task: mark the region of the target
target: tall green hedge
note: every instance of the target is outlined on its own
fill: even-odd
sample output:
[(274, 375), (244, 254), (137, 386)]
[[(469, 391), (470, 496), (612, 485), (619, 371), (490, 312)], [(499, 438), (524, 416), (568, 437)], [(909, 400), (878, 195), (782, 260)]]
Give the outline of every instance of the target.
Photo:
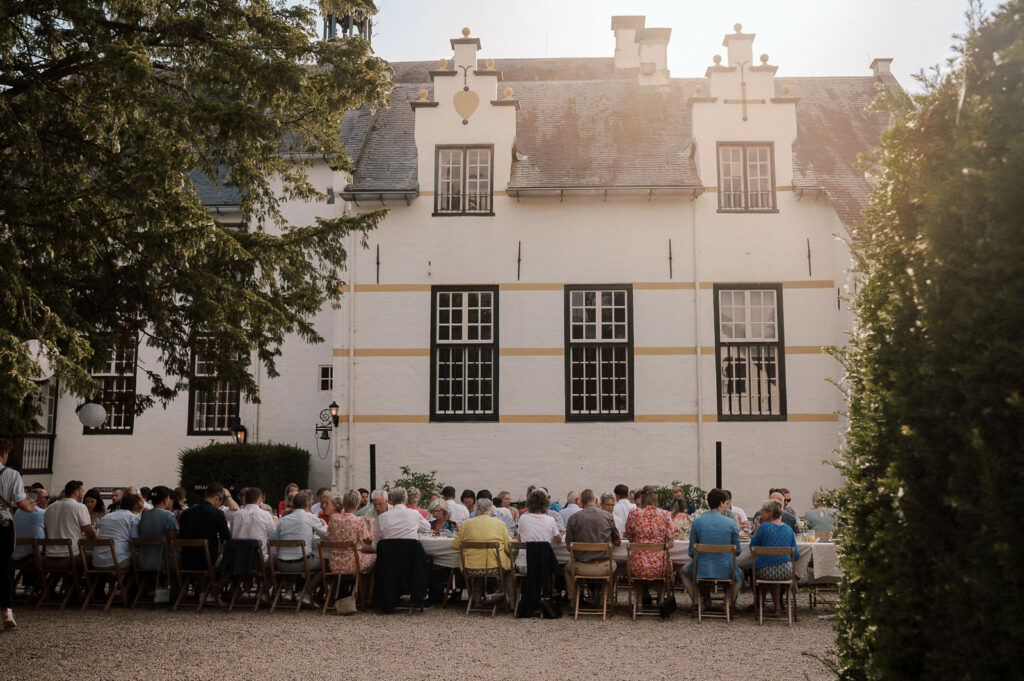
[(209, 482), (216, 482), (236, 490), (248, 486), (258, 486), (265, 492), (269, 504), (275, 507), (282, 497), (286, 485), (293, 481), (303, 487), (308, 484), (310, 453), (295, 446), (269, 443), (252, 444), (214, 443), (201, 447), (183, 450), (179, 455), (179, 469), (182, 486), (187, 490), (189, 503), (199, 503), (203, 497), (202, 491)]
[(1005, 3), (987, 20), (973, 13), (967, 36), (959, 40), (955, 62), (923, 79), (924, 93), (913, 97), (884, 141), (878, 189), (854, 254), (862, 281), (855, 303), (858, 322), (845, 362), (851, 420), (842, 461), (846, 483), (840, 497), (845, 575), (838, 618), (839, 672), (841, 679), (898, 681), (902, 679), (958, 680), (1022, 678), (1020, 654), (1024, 647), (1024, 550), (1019, 517), (1024, 504), (1024, 0)]

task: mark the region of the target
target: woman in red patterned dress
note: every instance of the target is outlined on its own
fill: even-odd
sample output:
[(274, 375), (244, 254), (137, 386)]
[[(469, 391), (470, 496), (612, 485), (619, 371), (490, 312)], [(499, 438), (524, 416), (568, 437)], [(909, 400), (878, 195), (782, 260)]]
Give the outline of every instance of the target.
[[(675, 532), (670, 513), (658, 507), (658, 492), (653, 486), (645, 486), (641, 492), (638, 507), (630, 511), (625, 525), (625, 538), (632, 543), (665, 543), (668, 548), (673, 547)], [(661, 552), (645, 552), (630, 554), (629, 569), (634, 579), (658, 581), (668, 578), (670, 585), (674, 574), (671, 564), (666, 565), (666, 555)], [(646, 584), (643, 584), (643, 597), (645, 605), (650, 602)]]
[[(360, 493), (351, 489), (342, 499), (342, 511), (331, 516), (327, 536), (327, 541), (354, 541), (359, 549), (356, 557), (351, 550), (332, 550), (330, 557), (330, 566), (332, 571), (339, 571), (349, 574), (355, 574), (356, 560), (358, 560), (358, 569), (364, 575), (373, 571), (377, 555), (369, 551), (372, 540), (372, 534), (365, 519), (353, 515), (360, 501)], [(363, 590), (369, 589), (369, 579), (362, 579)]]

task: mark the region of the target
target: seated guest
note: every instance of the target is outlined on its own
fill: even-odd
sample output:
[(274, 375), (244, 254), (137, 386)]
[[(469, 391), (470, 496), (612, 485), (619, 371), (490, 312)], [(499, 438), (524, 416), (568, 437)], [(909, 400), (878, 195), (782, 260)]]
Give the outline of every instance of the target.
[(468, 489), (464, 489), (460, 497), (461, 504), (467, 509), (467, 518), (474, 512), (477, 496), (476, 498), (476, 493)]
[(149, 497), (151, 493), (151, 488), (146, 486), (142, 486), (139, 491), (139, 496), (142, 503), (142, 508), (143, 512), (151, 509), (152, 507), (149, 501)]
[(408, 499), (408, 508), (417, 512), (423, 517), (429, 520), (429, 516), (427, 510), (418, 506), (421, 494), (419, 489), (413, 486), (412, 486), (407, 489)]
[(93, 525), (97, 525), (100, 519), (106, 514), (107, 510), (102, 499), (102, 495), (97, 488), (91, 488), (86, 491), (83, 499), (83, 503), (89, 512)]
[[(782, 502), (774, 499), (764, 502), (758, 518), (754, 525), (754, 533), (750, 541), (750, 547), (791, 547), (794, 551), (793, 559), (798, 560), (800, 556), (793, 530), (782, 522)], [(769, 580), (790, 580), (793, 576), (793, 561), (788, 556), (776, 555), (757, 556), (754, 567), (758, 579)], [(773, 602), (776, 615), (780, 609), (779, 586), (772, 586)]]
[(678, 533), (689, 527), (690, 523), (690, 517), (687, 511), (685, 499), (681, 498), (674, 498), (669, 506), (668, 510), (674, 527), (677, 533)]
[(56, 568), (71, 567), (77, 569), (79, 564), (78, 553), (78, 541), (82, 538), (97, 539), (97, 533), (87, 510), (83, 502), (85, 490), (82, 481), (72, 480), (65, 485), (62, 499), (49, 505), (45, 511), (44, 520), (47, 539), (70, 539), (72, 543), (71, 555), (62, 547), (48, 547), (44, 560), (46, 567)]
[(614, 494), (605, 492), (607, 493), (602, 494), (600, 500), (600, 505), (603, 510), (613, 515), (615, 526), (620, 536), (623, 536), (625, 532), (625, 519), (613, 513), (616, 505), (616, 498)]
[(530, 485), (528, 488), (527, 496), (536, 490), (541, 490), (547, 497), (549, 502), (548, 506), (547, 515), (553, 518), (560, 533), (566, 529), (566, 522), (562, 517), (560, 511), (554, 508), (558, 504), (553, 504), (549, 493), (546, 488)]
[(172, 509), (176, 517), (180, 519), (180, 513), (188, 507), (187, 500), (187, 494), (184, 488), (179, 486), (174, 489), (172, 497), (173, 503), (173, 507)]
[[(500, 543), (499, 556), (505, 579), (504, 587), (506, 594), (511, 595), (514, 590), (514, 576), (508, 551), (509, 537), (507, 527), (504, 522), (492, 516), (493, 502), (488, 498), (477, 499), (475, 510), (476, 515), (466, 520), (460, 527), (458, 534), (451, 544), (452, 548), (458, 550), (463, 542), (496, 542)], [(471, 576), (499, 568), (494, 563), (494, 551), (485, 549), (467, 549), (465, 559), (466, 571)], [(479, 603), (483, 596), (483, 580), (475, 580), (474, 587), (473, 600)], [(494, 601), (487, 601), (488, 605)]]
[[(130, 493), (125, 493), (122, 498), (119, 509), (106, 515), (100, 520), (97, 530), (99, 539), (110, 539), (114, 541), (114, 550), (116, 554), (118, 568), (125, 569), (130, 565), (131, 555), (130, 540), (139, 536), (138, 528), (140, 520), (139, 515), (142, 509), (141, 499), (137, 495)], [(93, 566), (99, 568), (108, 568), (116, 564), (109, 550), (100, 546), (93, 551), (92, 560)]]
[(431, 532), (434, 534), (439, 534), (446, 531), (451, 531), (453, 532), (457, 530), (456, 526), (451, 522), (447, 505), (442, 499), (436, 499), (429, 509), (429, 512), (433, 519), (431, 522)]
[(439, 499), (440, 495), (435, 491), (431, 490), (426, 499), (425, 505), (428, 510), (435, 500)]
[(111, 512), (120, 508), (121, 501), (126, 490), (123, 488), (116, 488), (111, 491), (111, 500), (106, 509), (107, 512)]
[(792, 505), (792, 497), (790, 491), (785, 488), (778, 488), (776, 491), (783, 495), (783, 514), (787, 513), (796, 517), (797, 513)]
[[(303, 560), (311, 573), (310, 591), (321, 583), (323, 577), (318, 556), (314, 549), (314, 542), (326, 536), (327, 528), (316, 516), (309, 512), (310, 498), (305, 492), (297, 492), (292, 499), (294, 510), (279, 521), (272, 538), (279, 540), (303, 540), (306, 548), (290, 547), (279, 549), (276, 558), (276, 569), (282, 572), (304, 572)], [(303, 596), (303, 604), (308, 605), (312, 603), (308, 593)]]
[[(527, 500), (527, 512), (520, 514), (517, 539), (522, 542), (561, 542), (561, 536), (553, 518), (547, 514), (549, 506), (549, 500), (547, 494), (540, 489), (535, 489), (529, 496)], [(521, 573), (526, 573), (527, 557), (527, 551), (519, 551), (516, 562), (516, 570)]]
[(359, 505), (357, 511), (365, 507), (370, 503), (369, 500), (370, 491), (364, 488), (359, 488), (358, 491), (360, 495), (360, 500)]
[[(173, 511), (175, 493), (166, 486), (157, 486), (151, 490), (150, 501), (153, 509), (143, 512), (139, 522), (138, 531), (138, 536), (142, 538), (164, 539), (169, 551), (170, 541), (178, 537), (178, 523)], [(157, 547), (149, 546), (141, 546), (137, 552), (138, 567), (143, 570), (168, 570), (170, 565), (160, 565), (160, 551)]]
[(512, 505), (511, 495), (510, 492), (504, 490), (498, 493), (498, 497), (501, 501), (501, 507), (508, 510), (512, 517), (512, 527), (514, 528), (518, 525), (519, 510)]
[[(708, 505), (710, 510), (694, 520), (690, 531), (688, 553), (692, 560), (696, 544), (733, 546), (736, 555), (741, 552), (738, 525), (735, 520), (726, 517), (726, 495), (719, 489), (712, 489), (707, 496)], [(695, 578), (728, 580), (732, 559), (725, 553), (703, 554), (700, 558), (699, 571)], [(693, 560), (684, 567), (684, 585), (692, 597), (696, 596), (693, 571)], [(741, 570), (737, 566), (732, 577), (736, 583), (733, 591), (734, 603), (742, 578)]]
[[(621, 543), (621, 538), (616, 526), (613, 514), (604, 510), (598, 505), (595, 493), (590, 489), (584, 489), (581, 494), (582, 510), (571, 517), (566, 527), (565, 542), (571, 547), (572, 542), (611, 544), (618, 547)], [(608, 556), (606, 552), (581, 552), (574, 554), (575, 565), (577, 574), (589, 576), (603, 576), (608, 574)], [(574, 589), (571, 566), (574, 561), (568, 561), (565, 566), (565, 579), (570, 600), (574, 599)], [(613, 560), (610, 566), (613, 574), (617, 566)]]
[(394, 539), (416, 539), (419, 533), (426, 533), (430, 531), (430, 526), (427, 520), (416, 511), (409, 509), (406, 505), (408, 499), (407, 492), (404, 487), (395, 487), (390, 492), (389, 497), (392, 507), (384, 513), (380, 514), (374, 526), (373, 545), (375, 550), (381, 540)]
[(290, 483), (285, 487), (283, 498), (279, 503), (278, 508), (278, 513), (279, 517), (285, 515), (286, 505), (286, 500), (292, 495), (298, 492), (300, 488), (296, 483)]
[(627, 519), (629, 512), (636, 507), (630, 498), (632, 495), (627, 486), (620, 483), (614, 487), (613, 491), (615, 495), (616, 499), (614, 510), (614, 515), (622, 519), (623, 527)]
[(380, 515), (391, 509), (388, 499), (388, 493), (383, 490), (378, 489), (370, 493), (370, 504), (357, 511), (355, 515), (365, 518), (371, 525), (376, 522)]
[(823, 490), (818, 490), (812, 497), (813, 509), (806, 512), (804, 518), (807, 522), (810, 529), (816, 532), (834, 533), (835, 529), (835, 521), (838, 513), (836, 509), (827, 507), (827, 493)]
[[(330, 557), (330, 567), (332, 571), (339, 571), (346, 574), (354, 574), (357, 568), (363, 575), (373, 571), (377, 555), (368, 551), (373, 539), (365, 520), (354, 515), (360, 501), (360, 492), (350, 489), (341, 500), (341, 511), (331, 516), (326, 537), (328, 541), (337, 542), (351, 541), (356, 543), (358, 549), (356, 557), (351, 550), (332, 550)], [(367, 586), (363, 588), (368, 588), (368, 582), (364, 582)]]
[(579, 503), (580, 501), (580, 492), (572, 489), (567, 496), (567, 505), (559, 512), (564, 522), (568, 522), (569, 518), (577, 512), (581, 510)]
[(321, 487), (317, 489), (314, 497), (317, 501), (313, 505), (310, 512), (319, 517), (322, 512), (324, 501), (330, 497), (330, 489), (327, 487)]
[[(45, 510), (48, 504), (49, 495), (45, 488), (30, 488), (26, 496), (29, 501), (34, 501), (36, 507), (30, 512), (17, 507), (14, 513), (14, 533), (17, 538), (46, 539), (44, 520)], [(11, 554), (12, 569), (17, 570), (31, 567), (33, 556), (32, 546), (16, 546)], [(34, 570), (30, 570), (26, 577), (31, 574), (33, 579), (36, 574)]]
[(784, 492), (780, 489), (769, 496), (769, 499), (773, 499), (779, 501), (783, 506), (781, 521), (788, 526), (795, 532), (797, 528), (797, 520), (795, 514), (787, 510), (786, 502), (788, 501), (785, 497), (789, 494)]
[(462, 504), (455, 500), (455, 490), (452, 486), (447, 486), (442, 489), (441, 496), (448, 509), (450, 522), (457, 527), (469, 517), (469, 510)]
[(247, 487), (244, 492), (242, 499), (244, 504), (233, 516), (231, 525), (232, 539), (259, 539), (264, 558), (268, 558), (267, 543), (275, 529), (275, 523), (272, 515), (261, 508), (260, 503), (263, 497), (262, 490), (257, 487)]
[(340, 511), (340, 507), (335, 502), (340, 503), (340, 499), (334, 496), (328, 491), (321, 496), (320, 509), (317, 514), (318, 518), (326, 525), (329, 524), (331, 516), (336, 514)]
[[(629, 513), (626, 524), (625, 538), (630, 542), (641, 543), (665, 543), (669, 549), (674, 545), (675, 528), (668, 512), (658, 507), (658, 492), (654, 486), (647, 486), (641, 489), (640, 505)], [(664, 579), (667, 575), (670, 585), (674, 572), (664, 553), (643, 552), (630, 555), (629, 570), (634, 579), (656, 581)], [(649, 600), (646, 583), (643, 587), (644, 601)]]
[[(193, 506), (182, 512), (179, 522), (180, 526), (180, 539), (201, 539), (207, 541), (211, 561), (216, 566), (221, 544), (232, 537), (225, 514), (220, 508), (227, 491), (218, 483), (211, 483), (205, 489), (203, 502)], [(195, 570), (205, 568), (202, 551), (184, 549), (182, 553), (182, 567)]]
[(733, 497), (731, 491), (726, 489), (721, 490), (727, 495), (727, 505), (729, 509), (737, 518), (738, 522), (741, 526), (749, 521), (743, 509), (733, 504)]

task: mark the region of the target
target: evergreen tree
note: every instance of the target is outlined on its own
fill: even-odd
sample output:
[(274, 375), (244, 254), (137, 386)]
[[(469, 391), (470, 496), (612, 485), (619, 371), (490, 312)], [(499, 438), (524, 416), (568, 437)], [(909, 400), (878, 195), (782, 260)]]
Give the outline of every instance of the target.
[[(313, 187), (306, 172), (312, 158), (350, 169), (340, 136), (342, 118), (351, 108), (385, 106), (390, 88), (386, 65), (361, 38), (320, 41), (318, 13), (370, 13), (374, 4), (356, 0), (321, 0), (319, 7), (280, 0), (72, 0), (59, 2), (4, 2), (0, 15), (0, 432), (20, 432), (34, 427), (25, 399), (39, 389), (31, 380), (38, 372), (24, 342), (39, 339), (63, 387), (88, 398), (96, 386), (89, 373), (119, 346), (132, 346), (137, 338), (155, 350), (160, 362), (138, 365), (153, 384), (152, 393), (138, 395), (136, 410), (171, 399), (187, 385), (192, 350), (201, 334), (217, 372), (256, 399), (251, 359), (254, 355), (271, 377), (284, 335), (293, 333), (310, 342), (320, 341), (311, 316), (341, 295), (346, 233), (370, 230), (382, 218), (382, 212), (289, 225), (280, 212), (283, 200), (325, 200), (324, 187)], [(224, 183), (240, 196), (242, 227), (221, 225), (201, 204), (193, 180), (201, 176)]]
[(839, 613), (840, 678), (847, 679), (995, 679), (1019, 677), (1019, 654), (1024, 647), (1024, 548), (1017, 519), (1024, 502), (1024, 183), (1024, 1), (1013, 0), (983, 19), (975, 6), (969, 16), (969, 33), (957, 43), (958, 58), (923, 80), (924, 93), (914, 97), (885, 138), (880, 159), (880, 182), (855, 251), (861, 282), (856, 300), (857, 326), (845, 358), (851, 420), (842, 462), (846, 483), (841, 500), (845, 576)]

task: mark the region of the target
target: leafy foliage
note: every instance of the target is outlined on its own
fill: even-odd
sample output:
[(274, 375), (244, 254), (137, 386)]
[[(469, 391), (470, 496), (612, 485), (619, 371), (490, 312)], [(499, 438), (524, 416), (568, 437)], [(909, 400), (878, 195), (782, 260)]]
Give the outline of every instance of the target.
[(436, 469), (426, 473), (412, 470), (411, 467), (402, 465), (400, 468), (401, 475), (393, 481), (385, 482), (384, 489), (390, 490), (395, 487), (401, 487), (408, 489), (415, 486), (421, 492), (421, 506), (432, 491), (439, 494), (446, 484), (436, 479)]
[(268, 443), (249, 444), (223, 443), (213, 443), (206, 446), (183, 450), (179, 455), (179, 469), (182, 486), (187, 490), (189, 504), (201, 502), (203, 497), (202, 491), (210, 482), (218, 482), (236, 493), (243, 487), (258, 486), (267, 495), (267, 503), (276, 508), (286, 486), (294, 482), (304, 489), (308, 483), (310, 453), (292, 445)]
[(691, 505), (698, 509), (707, 509), (707, 492), (698, 486), (688, 483), (682, 483), (675, 479), (669, 486), (655, 486), (658, 492), (658, 503), (659, 507), (663, 508), (669, 505), (673, 499), (672, 487), (679, 486), (683, 491), (684, 498), (688, 506)]
[[(272, 377), (285, 334), (294, 333), (310, 343), (322, 340), (309, 320), (327, 302), (339, 299), (346, 256), (345, 235), (369, 231), (383, 218), (383, 210), (293, 226), (282, 216), (282, 201), (324, 200), (323, 188), (312, 185), (307, 172), (313, 158), (341, 169), (351, 169), (339, 132), (347, 110), (385, 105), (390, 87), (385, 65), (361, 38), (319, 41), (316, 6), (279, 0), (172, 0), (160, 3), (125, 0), (73, 0), (59, 3), (13, 2), (0, 13), (0, 352), (0, 432), (32, 430), (34, 422), (22, 405), (38, 390), (32, 379), (37, 370), (23, 343), (38, 338), (63, 385), (75, 395), (89, 397), (96, 388), (89, 371), (106, 360), (113, 349), (141, 342), (155, 350), (159, 362), (139, 365), (153, 392), (139, 395), (136, 410), (170, 400), (185, 387), (198, 334), (211, 337), (209, 356), (219, 374), (241, 388), (249, 399), (259, 399), (249, 363), (254, 356)], [(237, 194), (243, 228), (222, 225), (202, 206), (194, 182), (204, 176)], [(370, 9), (366, 2), (326, 0), (324, 4)]]
[(839, 501), (844, 523), (844, 584), (839, 612), (839, 674), (842, 679), (1007, 679), (1019, 675), (1019, 651), (1024, 648), (1024, 549), (1015, 518), (1024, 500), (1024, 276), (1024, 217), (1024, 115), (1024, 2), (1013, 0), (983, 19), (975, 6), (967, 35), (958, 41), (959, 60), (923, 79), (925, 88), (884, 139), (879, 185), (854, 254), (862, 282), (855, 302), (858, 324), (844, 359), (850, 412), (847, 448), (840, 462), (847, 482)]

